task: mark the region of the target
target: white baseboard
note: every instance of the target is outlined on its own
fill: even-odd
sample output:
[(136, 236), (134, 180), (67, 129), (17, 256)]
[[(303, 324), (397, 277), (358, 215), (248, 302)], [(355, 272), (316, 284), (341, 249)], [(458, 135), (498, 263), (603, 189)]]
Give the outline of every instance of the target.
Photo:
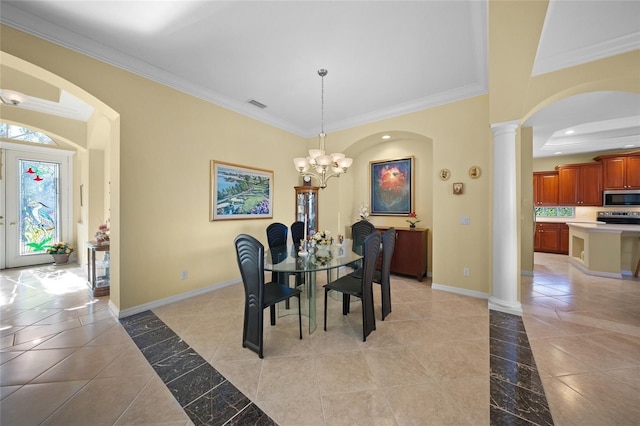
[(109, 301), (109, 308), (117, 318), (123, 318), (172, 303), (180, 301), (216, 290), (241, 282), (240, 278), (224, 282), (201, 288), (169, 297), (133, 307), (118, 311), (116, 307)]
[(431, 284), (432, 289), (444, 291), (463, 295), (481, 299), (488, 299), (489, 295), (486, 293), (454, 287), (436, 283)]

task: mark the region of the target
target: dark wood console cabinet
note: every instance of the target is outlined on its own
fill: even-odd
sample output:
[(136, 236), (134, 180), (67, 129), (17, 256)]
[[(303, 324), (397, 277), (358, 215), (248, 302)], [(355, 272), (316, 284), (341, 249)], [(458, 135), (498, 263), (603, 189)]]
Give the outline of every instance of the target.
[[(424, 228), (396, 228), (396, 241), (391, 264), (391, 272), (399, 274), (415, 276), (418, 281), (422, 282), (427, 272), (427, 243), (428, 229)], [(389, 228), (377, 227), (376, 229), (383, 233)]]

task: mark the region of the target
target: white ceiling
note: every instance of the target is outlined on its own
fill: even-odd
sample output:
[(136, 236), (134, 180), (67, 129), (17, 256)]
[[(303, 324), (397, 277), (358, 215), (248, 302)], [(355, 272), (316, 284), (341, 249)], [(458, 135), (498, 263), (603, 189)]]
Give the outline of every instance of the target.
[[(254, 118), (307, 138), (320, 132), (320, 79), (316, 70), (326, 67), (324, 129), (330, 132), (482, 94), (487, 92), (487, 3), (483, 1), (175, 1), (1, 1), (0, 18), (2, 22)], [(532, 74), (536, 75), (640, 48), (640, 1), (557, 1), (553, 0), (550, 5)], [(556, 132), (582, 125), (582, 140), (574, 137), (561, 148), (564, 153), (607, 150), (623, 141), (640, 147), (640, 95), (605, 93), (564, 101), (543, 110), (526, 123), (534, 126), (536, 156), (552, 155), (559, 150), (558, 143), (569, 140), (548, 139)], [(267, 106), (264, 110), (247, 103), (253, 99)]]

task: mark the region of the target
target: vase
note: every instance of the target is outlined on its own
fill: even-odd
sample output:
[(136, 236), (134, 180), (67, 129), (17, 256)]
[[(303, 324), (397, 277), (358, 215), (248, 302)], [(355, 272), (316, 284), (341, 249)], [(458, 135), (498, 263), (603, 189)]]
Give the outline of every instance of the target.
[(69, 258), (70, 254), (52, 254), (52, 256), (54, 259), (55, 265), (60, 265), (68, 263)]
[(331, 253), (329, 249), (324, 247), (320, 248), (317, 248), (315, 253), (316, 257), (327, 258), (331, 257)]

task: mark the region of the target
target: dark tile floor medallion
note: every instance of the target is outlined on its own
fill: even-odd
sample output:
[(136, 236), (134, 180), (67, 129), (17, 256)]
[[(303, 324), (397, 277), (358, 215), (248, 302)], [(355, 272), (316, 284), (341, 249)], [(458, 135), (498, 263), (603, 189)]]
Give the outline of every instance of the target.
[(276, 423), (254, 404), (165, 324), (152, 311), (147, 311), (119, 320), (124, 328), (182, 407), (195, 425), (276, 425)]
[(551, 414), (521, 317), (492, 310), (490, 315), (490, 425), (553, 425)]

